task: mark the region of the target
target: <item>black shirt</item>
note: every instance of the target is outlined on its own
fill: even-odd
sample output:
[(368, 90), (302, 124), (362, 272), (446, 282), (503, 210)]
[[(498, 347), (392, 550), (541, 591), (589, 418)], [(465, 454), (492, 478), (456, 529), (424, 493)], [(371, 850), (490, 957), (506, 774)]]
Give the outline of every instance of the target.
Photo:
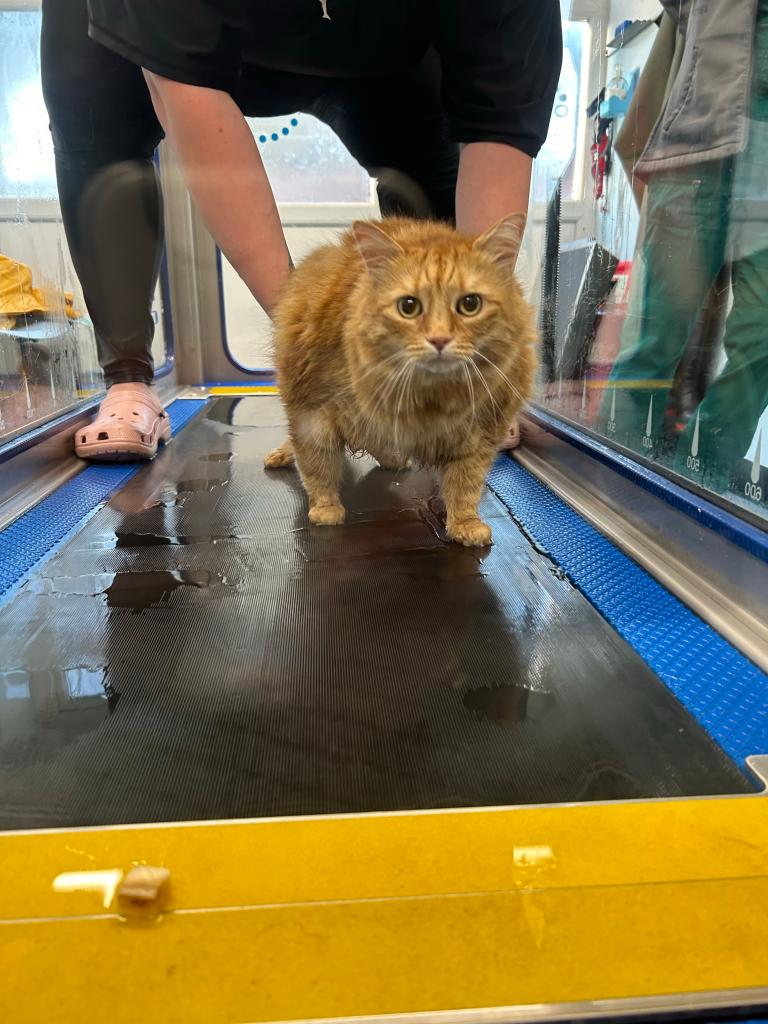
[(559, 0), (324, 0), (143, 0), (89, 0), (91, 37), (152, 72), (181, 82), (226, 90), (236, 98), (252, 67), (299, 75), (351, 79), (393, 76), (417, 64), (431, 46), (439, 53), (442, 69), (442, 103), (449, 136), (455, 142), (490, 141), (505, 142), (535, 157), (545, 140), (562, 59)]

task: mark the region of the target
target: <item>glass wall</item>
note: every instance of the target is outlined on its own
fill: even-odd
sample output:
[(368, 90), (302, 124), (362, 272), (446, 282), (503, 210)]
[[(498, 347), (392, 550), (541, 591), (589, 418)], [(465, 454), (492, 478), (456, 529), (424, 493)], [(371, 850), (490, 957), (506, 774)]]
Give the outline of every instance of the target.
[[(299, 261), (306, 253), (330, 240), (357, 217), (376, 212), (373, 182), (328, 126), (305, 113), (286, 117), (249, 119), (250, 127), (257, 141), (277, 201), (280, 205), (288, 244), (294, 262)], [(221, 256), (221, 287), (227, 348), (233, 361), (246, 370), (269, 369), (272, 364), (270, 323), (228, 261)]]
[[(31, 4), (0, 3), (0, 445), (102, 392), (103, 386), (92, 327), (69, 256), (57, 198), (52, 144), (40, 81), (40, 11)], [(153, 311), (156, 327), (153, 355), (158, 368), (167, 362), (161, 293), (158, 287)]]
[[(656, 0), (613, 0), (605, 5), (583, 5), (583, 24), (591, 30), (592, 91), (579, 105), (575, 145), (547, 163), (547, 193), (537, 172), (531, 243), (541, 269), (530, 289), (540, 315), (543, 362), (539, 401), (546, 410), (753, 517), (768, 516), (768, 1), (695, 5), (689, 21), (680, 15), (692, 6)], [(573, 187), (577, 170), (587, 158), (582, 189)], [(586, 137), (586, 151), (579, 153), (578, 136)]]

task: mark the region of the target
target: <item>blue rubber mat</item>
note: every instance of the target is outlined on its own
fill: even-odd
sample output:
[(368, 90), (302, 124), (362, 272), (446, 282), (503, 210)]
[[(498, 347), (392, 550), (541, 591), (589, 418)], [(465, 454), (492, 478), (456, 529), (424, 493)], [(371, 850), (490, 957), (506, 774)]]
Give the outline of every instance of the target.
[[(28, 576), (39, 563), (54, 552), (94, 514), (108, 498), (147, 462), (107, 465), (91, 464), (85, 469), (8, 526), (0, 535), (0, 604), (4, 601)], [(201, 400), (176, 400), (168, 408), (173, 435), (182, 429), (206, 403)]]
[(733, 760), (743, 766), (746, 756), (768, 753), (768, 677), (762, 671), (513, 459), (502, 455), (492, 469), (488, 484), (527, 535), (546, 551), (574, 585), (639, 654)]

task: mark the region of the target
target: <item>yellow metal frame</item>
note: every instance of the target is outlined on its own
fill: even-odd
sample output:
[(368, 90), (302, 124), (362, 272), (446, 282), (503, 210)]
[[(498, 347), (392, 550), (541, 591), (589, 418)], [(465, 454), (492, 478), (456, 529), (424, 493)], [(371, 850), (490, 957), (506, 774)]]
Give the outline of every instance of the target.
[[(526, 1006), (523, 1017), (545, 1016), (559, 1004), (591, 1006), (606, 1000), (631, 1000), (733, 990), (734, 1004), (768, 1000), (768, 802), (763, 797), (727, 798), (189, 824), (10, 833), (0, 836), (0, 1018), (4, 1021), (233, 1022), (444, 1014), (461, 1021), (471, 1009)], [(140, 862), (169, 868), (171, 877), (164, 910), (125, 915), (97, 885), (63, 886), (58, 879), (110, 877)]]

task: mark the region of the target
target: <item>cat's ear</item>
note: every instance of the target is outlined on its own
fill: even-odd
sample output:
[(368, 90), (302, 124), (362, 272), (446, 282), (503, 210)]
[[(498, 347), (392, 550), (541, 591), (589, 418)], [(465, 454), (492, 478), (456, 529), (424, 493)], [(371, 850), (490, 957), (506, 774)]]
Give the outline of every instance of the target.
[(402, 247), (380, 228), (372, 223), (364, 221), (356, 221), (352, 227), (352, 232), (360, 254), (366, 265), (371, 270), (375, 270), (403, 253)]
[(484, 252), (497, 262), (507, 264), (510, 270), (514, 270), (520, 249), (525, 229), (527, 217), (525, 213), (516, 213), (502, 219), (491, 228), (475, 240), (474, 247)]

